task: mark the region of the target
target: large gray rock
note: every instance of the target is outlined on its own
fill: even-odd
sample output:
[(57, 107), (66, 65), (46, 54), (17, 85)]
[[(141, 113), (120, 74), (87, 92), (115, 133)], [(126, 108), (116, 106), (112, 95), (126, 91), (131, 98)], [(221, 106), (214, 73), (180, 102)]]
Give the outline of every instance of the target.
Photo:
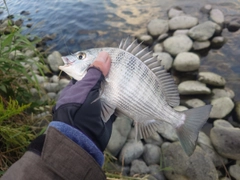
[(129, 119), (121, 117), (118, 117), (113, 124), (112, 128), (112, 132), (111, 137), (108, 144), (106, 149), (113, 155), (116, 156), (121, 150), (127, 139), (129, 132), (130, 134), (131, 126), (131, 121)]
[(238, 162), (236, 164), (229, 167), (229, 171), (230, 175), (236, 179), (236, 180), (240, 180), (240, 161), (236, 161)]
[(210, 21), (206, 21), (206, 22), (200, 24), (194, 27), (189, 30), (188, 35), (195, 40), (200, 41), (205, 41), (211, 38), (213, 35), (216, 29), (216, 24)]
[(143, 154), (144, 148), (144, 147), (141, 141), (129, 141), (131, 142), (127, 142), (123, 147), (120, 153), (119, 160), (120, 164), (121, 163), (123, 162), (126, 165), (128, 165), (134, 160), (138, 158)]
[(214, 99), (222, 97), (228, 97), (232, 99), (234, 98), (235, 94), (232, 90), (226, 87), (224, 89), (216, 88), (212, 89), (212, 95), (213, 93), (212, 99)]
[(194, 17), (183, 15), (184, 16), (179, 16), (173, 17), (173, 18), (169, 20), (169, 29), (171, 30), (182, 29), (186, 29), (191, 28), (196, 25), (197, 25), (198, 21), (198, 19)]
[(211, 92), (211, 90), (207, 87), (205, 86), (207, 85), (198, 81), (188, 80), (190, 81), (185, 81), (179, 84), (178, 89), (178, 90), (181, 95), (185, 95), (202, 94), (210, 94)]
[(167, 167), (171, 167), (171, 170), (165, 171), (164, 170), (164, 174), (168, 180), (194, 180), (216, 180), (218, 179), (218, 175), (214, 165), (212, 161), (209, 157), (201, 148), (197, 146), (192, 156), (188, 157), (183, 150), (179, 142), (175, 142), (167, 145), (162, 146), (162, 152), (164, 155), (164, 166)]
[(59, 71), (59, 66), (63, 65), (64, 63), (61, 57), (61, 55), (58, 51), (54, 51), (54, 52), (50, 54), (47, 58), (47, 61), (52, 71), (57, 72)]
[(210, 12), (210, 19), (214, 21), (216, 23), (220, 25), (222, 25), (224, 22), (224, 16), (222, 12), (223, 11), (221, 11), (218, 9), (212, 9)]
[(215, 86), (225, 86), (226, 82), (226, 80), (221, 76), (215, 73), (209, 72), (200, 72), (198, 76), (198, 79), (199, 81), (204, 83), (207, 84)]
[(164, 52), (156, 52), (158, 53), (153, 53), (153, 56), (157, 56), (157, 60), (160, 61), (162, 66), (164, 66), (165, 69), (168, 70), (172, 67), (173, 59), (168, 53)]
[(163, 171), (162, 171), (160, 166), (158, 165), (151, 165), (149, 166), (150, 174), (156, 178), (158, 180), (166, 180), (166, 178), (164, 176)]
[(155, 37), (165, 33), (168, 32), (169, 28), (168, 24), (168, 20), (156, 19), (152, 19), (154, 20), (151, 20), (147, 26), (147, 27), (149, 34)]
[(176, 36), (170, 37), (166, 39), (163, 43), (164, 50), (171, 54), (171, 55), (175, 56), (180, 53), (182, 52), (186, 52), (190, 50), (192, 47), (193, 43), (192, 41), (188, 36), (184, 35), (178, 35)]
[(212, 106), (213, 106), (211, 111), (210, 114), (210, 118), (215, 118), (219, 119), (223, 118), (229, 114), (233, 109), (234, 108), (234, 104), (230, 98), (228, 97), (220, 97), (222, 98), (213, 99), (211, 102)]
[(213, 127), (210, 132), (210, 137), (214, 147), (219, 154), (224, 157), (227, 158), (238, 160), (240, 160), (240, 138), (240, 130), (239, 128), (235, 128), (225, 127), (215, 126), (217, 127)]
[(144, 161), (136, 159), (137, 160), (133, 160), (131, 164), (130, 172), (130, 176), (132, 176), (136, 174), (148, 174), (150, 170), (149, 169), (147, 165), (146, 165)]
[(144, 150), (143, 155), (143, 159), (148, 166), (154, 164), (158, 164), (160, 163), (161, 151), (160, 147), (155, 145), (150, 144), (146, 144)]
[(176, 57), (173, 64), (173, 67), (177, 70), (182, 72), (186, 72), (198, 70), (200, 66), (200, 60), (199, 56), (193, 53), (189, 52), (181, 52), (183, 53), (179, 53)]

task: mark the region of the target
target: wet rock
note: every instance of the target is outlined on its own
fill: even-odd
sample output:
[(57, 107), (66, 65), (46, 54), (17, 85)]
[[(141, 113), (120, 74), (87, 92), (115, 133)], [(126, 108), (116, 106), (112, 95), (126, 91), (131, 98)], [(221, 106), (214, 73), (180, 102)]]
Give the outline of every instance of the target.
[(211, 85), (216, 86), (225, 86), (226, 82), (226, 80), (221, 76), (217, 74), (210, 72), (200, 72), (198, 76), (198, 80), (201, 82)]
[(236, 161), (238, 162), (236, 164), (229, 167), (229, 171), (230, 175), (236, 179), (236, 180), (240, 180), (240, 161)]
[(240, 129), (238, 128), (223, 127), (215, 126), (217, 127), (213, 127), (210, 132), (210, 137), (214, 147), (219, 154), (224, 157), (227, 158), (238, 160), (240, 160), (240, 153), (239, 148), (240, 150), (240, 138), (239, 140), (240, 134)]
[(235, 109), (236, 119), (239, 123), (240, 121), (240, 101), (239, 101), (235, 103)]
[(147, 45), (151, 45), (153, 41), (153, 40), (152, 36), (148, 35), (140, 35), (138, 38), (139, 41), (142, 42), (143, 42), (143, 44)]
[(28, 28), (31, 28), (32, 26), (32, 24), (26, 24), (27, 29)]
[(220, 97), (222, 98), (213, 99), (211, 102), (212, 106), (213, 105), (212, 109), (210, 113), (210, 118), (216, 118), (220, 119), (223, 118), (229, 114), (232, 110), (234, 106), (234, 105), (231, 99), (227, 97)]
[(153, 51), (156, 52), (162, 52), (163, 51), (163, 47), (161, 43), (158, 43), (154, 46)]
[(213, 38), (211, 42), (211, 46), (214, 48), (219, 48), (223, 46), (225, 44), (226, 40), (224, 37), (220, 36), (217, 36)]
[(180, 53), (182, 52), (186, 52), (190, 50), (192, 47), (193, 42), (192, 41), (188, 36), (184, 35), (178, 35), (176, 36), (170, 37), (166, 39), (163, 43), (164, 50), (171, 54), (171, 55), (175, 56)]
[(48, 62), (50, 67), (52, 71), (57, 72), (59, 71), (59, 68), (58, 67), (64, 64), (62, 60), (61, 55), (58, 51), (54, 51), (54, 52), (50, 54), (47, 58), (47, 62)]
[(150, 174), (156, 178), (158, 180), (166, 180), (166, 178), (164, 176), (163, 171), (161, 171), (161, 167), (158, 165), (151, 165), (149, 166)]
[(28, 11), (21, 11), (21, 13), (19, 14), (24, 15), (30, 15), (30, 12)]
[(208, 48), (210, 45), (210, 41), (204, 41), (202, 42), (198, 41), (194, 41), (193, 45), (193, 49), (196, 50), (200, 50)]
[(150, 35), (154, 37), (158, 36), (167, 32), (168, 32), (169, 27), (168, 26), (168, 20), (157, 19), (153, 19), (153, 21), (152, 19), (148, 25), (147, 24), (147, 29)]
[(113, 155), (116, 156), (121, 150), (121, 149), (125, 143), (127, 139), (129, 133), (131, 129), (131, 122), (130, 120), (126, 118), (118, 117), (113, 124), (112, 129), (112, 133), (108, 144), (106, 149)]
[(196, 25), (197, 25), (198, 21), (198, 19), (194, 17), (183, 15), (184, 16), (179, 16), (173, 17), (173, 18), (169, 20), (169, 29), (171, 30), (182, 29), (186, 29), (191, 28)]
[(193, 53), (189, 52), (182, 52), (178, 54), (175, 59), (173, 63), (173, 67), (177, 70), (182, 72), (186, 72), (198, 70), (200, 66), (200, 60), (199, 56)]
[(157, 56), (157, 60), (160, 61), (162, 66), (164, 66), (165, 69), (168, 70), (172, 67), (173, 59), (168, 53), (164, 52), (157, 52), (159, 53), (154, 53), (153, 56)]
[(212, 99), (214, 99), (222, 97), (228, 97), (232, 99), (234, 98), (235, 94), (232, 90), (226, 87), (224, 89), (216, 88), (212, 89), (212, 95), (213, 93)]
[(45, 35), (42, 39), (43, 43), (44, 42), (55, 39), (56, 38), (56, 34), (49, 34)]
[(239, 30), (240, 28), (240, 23), (237, 21), (231, 21), (228, 25), (227, 27), (230, 32), (235, 32)]
[(202, 132), (200, 132), (198, 138), (198, 144), (204, 151), (209, 157), (211, 159), (215, 166), (216, 167), (222, 166), (222, 165), (227, 163), (228, 161), (227, 159), (222, 157), (217, 153), (212, 145), (210, 138), (204, 133)]
[(169, 37), (169, 34), (165, 33), (163, 34), (162, 34), (158, 37), (157, 41), (160, 42), (164, 40)]
[(180, 30), (176, 30), (173, 35), (173, 36), (180, 35), (187, 35), (189, 30), (187, 29), (184, 29)]
[(131, 164), (130, 172), (130, 176), (132, 176), (136, 174), (148, 174), (150, 170), (149, 169), (147, 165), (146, 165), (144, 161), (140, 160), (136, 160), (138, 159), (134, 160), (133, 160)]
[(15, 21), (14, 24), (19, 27), (22, 26), (23, 22), (23, 20), (21, 19), (19, 19)]
[(212, 8), (213, 7), (209, 4), (206, 4), (205, 6), (201, 8), (201, 12), (206, 13), (206, 14), (210, 12)]
[(212, 9), (210, 12), (210, 19), (214, 21), (216, 23), (220, 25), (223, 25), (224, 21), (224, 16), (222, 12), (223, 11), (221, 11), (218, 9)]
[(194, 108), (204, 106), (206, 103), (199, 99), (195, 98), (196, 99), (192, 99), (188, 100), (185, 102), (188, 107)]
[(58, 92), (59, 91), (59, 87), (58, 83), (52, 83), (47, 82), (43, 83), (43, 85), (44, 89), (48, 92)]
[(119, 158), (119, 162), (122, 163), (123, 161), (125, 165), (129, 165), (132, 161), (140, 157), (142, 154), (144, 150), (144, 147), (141, 141), (130, 141), (132, 142), (127, 142), (123, 147), (121, 150)]
[(214, 165), (211, 159), (205, 153), (201, 148), (197, 146), (192, 156), (188, 157), (183, 150), (179, 142), (175, 142), (162, 147), (162, 151), (164, 155), (164, 166), (167, 167), (171, 167), (171, 170), (165, 171), (164, 170), (164, 174), (168, 180), (177, 180), (175, 179), (184, 180), (193, 180), (191, 179), (198, 180), (216, 180), (218, 179), (218, 175)]
[(211, 90), (207, 87), (205, 86), (207, 85), (198, 81), (188, 80), (190, 81), (185, 81), (179, 84), (178, 89), (180, 94), (182, 95), (186, 95), (201, 94), (210, 94), (211, 92)]
[(168, 17), (171, 18), (178, 16), (184, 15), (184, 13), (181, 8), (177, 7), (173, 7), (175, 8), (171, 8), (168, 12)]
[(161, 146), (161, 145), (163, 142), (163, 140), (160, 135), (156, 132), (157, 133), (155, 133), (147, 138), (148, 139), (144, 139), (144, 141), (148, 144), (156, 145), (157, 146)]
[(206, 21), (206, 22), (200, 24), (194, 27), (189, 30), (188, 35), (195, 40), (200, 41), (205, 41), (211, 38), (215, 32), (216, 28), (216, 24), (210, 21)]
[(160, 147), (152, 144), (146, 144), (144, 148), (143, 156), (143, 160), (145, 161), (148, 166), (154, 164), (158, 164), (160, 163), (161, 151)]

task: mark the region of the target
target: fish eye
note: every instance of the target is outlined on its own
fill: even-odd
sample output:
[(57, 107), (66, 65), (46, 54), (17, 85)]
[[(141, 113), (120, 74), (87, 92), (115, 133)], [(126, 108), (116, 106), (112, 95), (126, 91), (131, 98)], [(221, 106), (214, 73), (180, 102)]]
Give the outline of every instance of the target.
[(86, 54), (82, 52), (81, 52), (77, 54), (77, 58), (80, 60), (82, 60), (86, 58)]

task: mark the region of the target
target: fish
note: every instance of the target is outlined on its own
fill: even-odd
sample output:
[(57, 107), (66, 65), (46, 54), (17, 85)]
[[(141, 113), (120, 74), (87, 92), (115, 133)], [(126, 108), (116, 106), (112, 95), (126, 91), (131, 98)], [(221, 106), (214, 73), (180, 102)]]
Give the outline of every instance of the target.
[(180, 104), (180, 99), (177, 86), (174, 81), (170, 73), (168, 73), (157, 59), (157, 57), (153, 56), (148, 47), (142, 48), (142, 45), (135, 40), (130, 40), (130, 37), (122, 40), (118, 48), (116, 47), (112, 47), (94, 48), (77, 52), (73, 54), (61, 57), (65, 65), (59, 67), (59, 69), (78, 81), (82, 79), (86, 74), (89, 67), (94, 61), (99, 53), (99, 52), (104, 51), (108, 53), (112, 59), (110, 70), (103, 83), (99, 99), (101, 102), (101, 116), (104, 122), (107, 122), (112, 114), (114, 113), (118, 116), (126, 116), (133, 120), (135, 129), (135, 135), (137, 140), (144, 139), (157, 132), (162, 132), (164, 123), (170, 124), (175, 130), (182, 147), (188, 156), (192, 155), (196, 147), (196, 143), (199, 132), (208, 119), (212, 106), (211, 104), (180, 112), (173, 109)]

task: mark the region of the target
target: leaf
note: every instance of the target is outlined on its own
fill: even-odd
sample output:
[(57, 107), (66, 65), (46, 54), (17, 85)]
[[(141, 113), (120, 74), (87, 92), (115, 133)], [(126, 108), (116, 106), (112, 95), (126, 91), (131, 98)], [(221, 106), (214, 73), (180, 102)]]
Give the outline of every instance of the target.
[(14, 33), (12, 33), (8, 35), (7, 36), (3, 41), (1, 45), (1, 48), (3, 48), (9, 45), (11, 45), (13, 37), (14, 37)]
[(0, 90), (4, 92), (5, 93), (7, 93), (7, 89), (5, 85), (0, 85)]

